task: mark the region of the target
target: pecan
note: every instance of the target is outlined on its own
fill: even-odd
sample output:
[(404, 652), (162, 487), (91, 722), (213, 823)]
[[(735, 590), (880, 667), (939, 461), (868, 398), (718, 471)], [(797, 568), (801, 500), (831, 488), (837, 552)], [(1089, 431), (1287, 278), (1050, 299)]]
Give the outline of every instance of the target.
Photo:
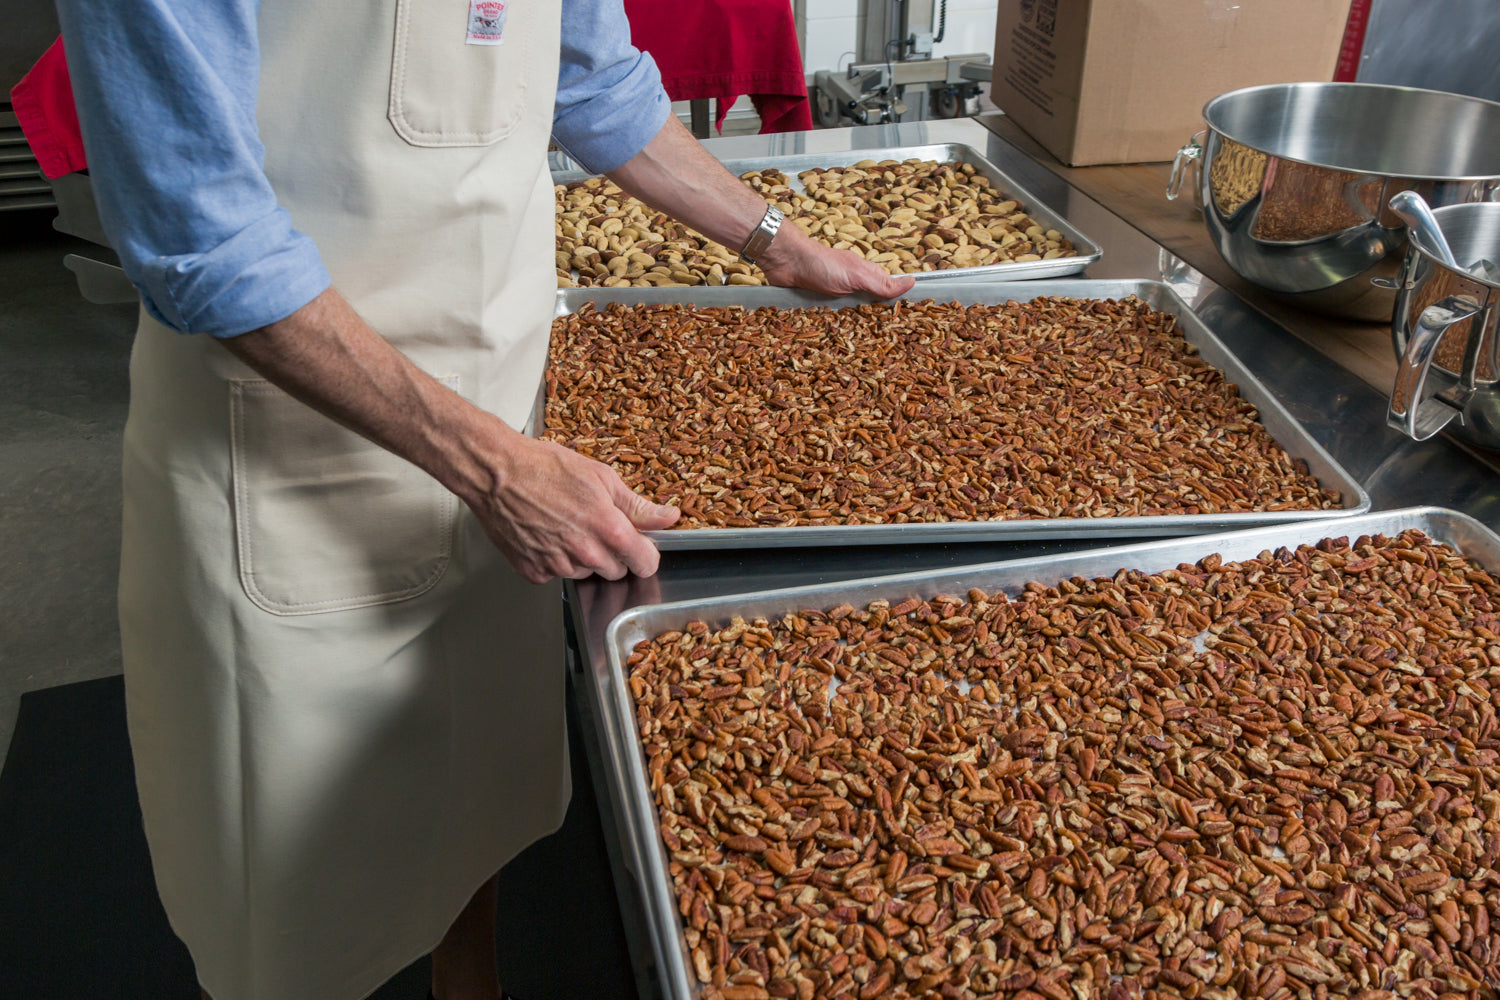
[[(1336, 507), (1337, 501), (1272, 439), (1252, 406), (1184, 341), (1175, 318), (1134, 299), (1107, 301), (1043, 298), (992, 306), (902, 302), (833, 309), (748, 310), (737, 307), (652, 306), (588, 308), (556, 320), (547, 379), (545, 436), (613, 467), (634, 490), (683, 511), (676, 528), (923, 523), (1007, 519), (1174, 515)], [(949, 613), (932, 625), (952, 643), (967, 643), (979, 621)], [(1094, 636), (1117, 651), (1152, 652), (1152, 636)], [(915, 662), (903, 644), (887, 643), (864, 652), (904, 667)], [(1214, 641), (1255, 647), (1253, 637), (1229, 631)], [(1160, 735), (1144, 732), (1138, 738), (1158, 751)], [(717, 685), (716, 695), (736, 698), (734, 685)]]
[[(638, 645), (628, 660), (637, 721), (693, 976), (706, 1000), (741, 998), (1089, 997), (1432, 998), (1495, 1000), (1500, 822), (1500, 721), (1494, 708), (1500, 676), (1500, 583), (1460, 554), (1410, 531), (1397, 538), (1332, 539), (1231, 564), (1213, 556), (1169, 570), (1029, 585), (1014, 594), (941, 595), (716, 625), (698, 621)], [(837, 637), (840, 686), (830, 693), (827, 642)], [(906, 664), (875, 654), (899, 648)]]

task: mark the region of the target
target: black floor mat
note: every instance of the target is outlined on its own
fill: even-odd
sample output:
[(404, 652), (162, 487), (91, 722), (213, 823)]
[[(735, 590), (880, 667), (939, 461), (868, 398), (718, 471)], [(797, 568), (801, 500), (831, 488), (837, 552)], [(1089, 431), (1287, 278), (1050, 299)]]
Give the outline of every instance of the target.
[[(19, 1000), (198, 1000), (188, 953), (171, 932), (156, 893), (141, 825), (125, 726), (122, 678), (113, 677), (24, 694), (0, 784), (0, 996)], [(594, 798), (575, 716), (570, 708), (574, 797), (562, 830), (525, 851), (502, 872), (498, 944), (503, 980), (510, 991), (526, 1000), (611, 1000), (636, 994)], [(416, 1000), (427, 995), (428, 967), (421, 959), (373, 994), (374, 1000)]]

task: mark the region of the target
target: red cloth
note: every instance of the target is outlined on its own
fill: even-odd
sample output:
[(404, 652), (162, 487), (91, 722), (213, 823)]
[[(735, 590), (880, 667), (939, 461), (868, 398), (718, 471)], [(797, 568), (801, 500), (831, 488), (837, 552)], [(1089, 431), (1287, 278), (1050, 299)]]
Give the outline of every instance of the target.
[(729, 107), (742, 94), (749, 94), (762, 120), (761, 133), (811, 130), (812, 118), (791, 7), (789, 0), (623, 0), (635, 46), (652, 54), (662, 72), (664, 87), (672, 100), (717, 99), (716, 127), (721, 128)]
[(21, 129), (44, 175), (51, 179), (86, 168), (86, 158), (73, 93), (65, 59), (62, 39), (58, 38), (11, 91), (11, 101)]

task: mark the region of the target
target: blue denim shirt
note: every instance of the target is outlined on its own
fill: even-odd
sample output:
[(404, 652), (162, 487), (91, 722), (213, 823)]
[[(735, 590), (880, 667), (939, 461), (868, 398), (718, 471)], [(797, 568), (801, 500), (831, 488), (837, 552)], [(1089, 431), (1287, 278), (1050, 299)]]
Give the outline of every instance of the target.
[[(100, 215), (125, 270), (152, 316), (178, 330), (227, 337), (250, 331), (290, 315), (329, 286), (329, 275), (312, 240), (292, 226), (263, 173), (264, 153), (254, 119), (260, 60), (257, 38), (258, 0), (57, 0), (67, 57)], [(597, 173), (612, 170), (633, 157), (656, 135), (671, 110), (654, 61), (633, 47), (621, 0), (562, 0), (563, 35), (553, 138), (576, 159)]]

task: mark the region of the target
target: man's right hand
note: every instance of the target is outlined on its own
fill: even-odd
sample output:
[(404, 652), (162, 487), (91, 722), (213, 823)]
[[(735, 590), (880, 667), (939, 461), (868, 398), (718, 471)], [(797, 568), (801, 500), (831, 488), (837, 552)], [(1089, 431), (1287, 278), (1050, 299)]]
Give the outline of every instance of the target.
[(657, 505), (632, 492), (612, 469), (560, 446), (524, 437), (491, 413), (479, 409), (424, 372), (370, 328), (335, 290), (328, 289), (288, 318), (222, 342), (229, 351), (295, 397), (432, 474), (473, 509), (488, 536), (523, 577), (536, 584), (558, 577), (579, 579), (594, 574), (613, 580), (630, 573), (645, 576), (657, 571), (659, 552), (640, 531), (670, 527), (680, 516), (675, 508)]
[(581, 579), (595, 574), (611, 581), (630, 573), (643, 577), (656, 573), (660, 556), (654, 544), (640, 532), (668, 528), (681, 516), (675, 507), (658, 505), (633, 492), (611, 468), (554, 443), (524, 439), (509, 450), (492, 493), (470, 504), (492, 542), (501, 550), (519, 574), (534, 584), (556, 578)]

